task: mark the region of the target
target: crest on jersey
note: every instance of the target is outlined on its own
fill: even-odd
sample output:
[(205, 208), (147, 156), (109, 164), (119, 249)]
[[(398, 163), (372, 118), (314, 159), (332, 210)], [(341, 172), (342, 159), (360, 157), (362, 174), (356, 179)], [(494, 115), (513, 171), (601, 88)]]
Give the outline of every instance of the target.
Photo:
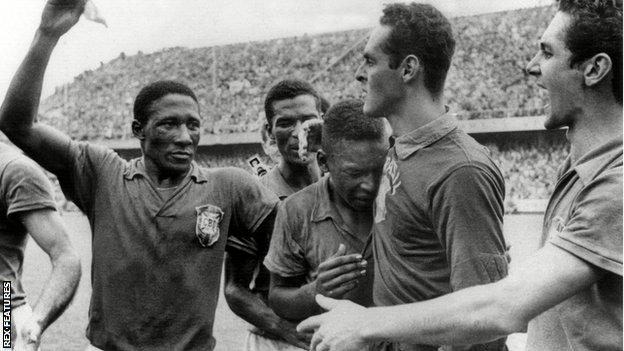
[(218, 240), (220, 233), (219, 225), (223, 216), (223, 212), (219, 207), (212, 205), (204, 205), (196, 207), (197, 220), (196, 221), (196, 235), (200, 243), (204, 247), (208, 247), (214, 244)]
[(397, 189), (401, 184), (399, 171), (397, 162), (390, 156), (387, 156), (385, 164), (384, 163), (383, 174), (375, 204), (375, 223), (379, 223), (386, 219), (386, 196), (395, 194)]

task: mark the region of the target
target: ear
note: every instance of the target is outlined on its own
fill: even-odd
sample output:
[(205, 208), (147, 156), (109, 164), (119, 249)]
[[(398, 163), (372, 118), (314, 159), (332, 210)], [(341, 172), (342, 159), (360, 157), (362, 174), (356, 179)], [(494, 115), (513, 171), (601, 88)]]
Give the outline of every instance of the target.
[(317, 162), (319, 166), (319, 167), (323, 174), (328, 173), (329, 173), (328, 164), (327, 166), (328, 161), (328, 157), (322, 149), (319, 149), (317, 153)]
[(267, 135), (269, 139), (274, 139), (274, 135), (272, 133), (272, 128), (271, 123), (270, 125), (268, 121), (265, 123), (264, 123), (263, 127), (266, 132), (266, 136)]
[(611, 59), (607, 54), (603, 53), (599, 53), (590, 58), (586, 60), (584, 64), (585, 66), (583, 70), (584, 81), (585, 85), (589, 87), (594, 86), (605, 80), (605, 77), (609, 75), (612, 70), (612, 63)]
[(401, 76), (404, 82), (408, 83), (416, 79), (421, 69), (420, 61), (417, 56), (413, 55), (407, 55), (403, 60), (401, 64), (400, 69)]
[(133, 136), (140, 140), (146, 139), (145, 138), (143, 126), (139, 121), (135, 120), (133, 120), (131, 125)]

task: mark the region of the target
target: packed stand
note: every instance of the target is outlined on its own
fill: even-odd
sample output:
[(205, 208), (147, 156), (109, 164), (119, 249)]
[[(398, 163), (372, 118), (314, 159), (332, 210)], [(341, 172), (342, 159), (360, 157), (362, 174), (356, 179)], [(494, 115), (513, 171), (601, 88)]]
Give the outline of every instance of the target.
[[(368, 29), (307, 36), (195, 49), (176, 47), (149, 54), (140, 53), (130, 56), (124, 54), (92, 71), (86, 71), (75, 78), (73, 82), (57, 88), (54, 94), (42, 102), (40, 119), (51, 124), (79, 140), (126, 139), (131, 137), (130, 126), (133, 99), (141, 87), (154, 80), (173, 79), (186, 83), (196, 92), (202, 110), (204, 133), (234, 133), (258, 130), (263, 120), (263, 98), (269, 86), (282, 77), (294, 77), (312, 81), (319, 91), (333, 102), (346, 98), (360, 97), (362, 93), (359, 83), (354, 80), (354, 73), (361, 60), (361, 55)], [(536, 50), (535, 42), (555, 10), (552, 6), (525, 9), (452, 19), (457, 40), (457, 46), (446, 89), (447, 100), (452, 109), (465, 119), (542, 115), (547, 94), (523, 73), (523, 69)]]

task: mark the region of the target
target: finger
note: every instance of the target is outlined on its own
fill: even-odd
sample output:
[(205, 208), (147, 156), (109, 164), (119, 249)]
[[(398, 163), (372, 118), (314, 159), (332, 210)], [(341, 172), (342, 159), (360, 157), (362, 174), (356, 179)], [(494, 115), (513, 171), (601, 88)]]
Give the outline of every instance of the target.
[(334, 253), (333, 257), (336, 257), (344, 255), (346, 252), (346, 247), (345, 245), (341, 243), (338, 248), (336, 252)]
[(322, 341), (322, 337), (319, 332), (315, 332), (311, 340), (310, 347), (310, 351), (316, 351), (317, 349), (318, 343), (319, 345)]
[(341, 286), (348, 284), (353, 283), (357, 284), (362, 277), (366, 275), (366, 270), (359, 270), (357, 271), (353, 271), (339, 275), (329, 280), (321, 279), (321, 286), (324, 291), (334, 290)]
[[(314, 333), (316, 329), (320, 327), (324, 314), (320, 314), (320, 315), (313, 316), (306, 319), (299, 323), (296, 328), (297, 332), (302, 333)], [(317, 294), (316, 296), (318, 302), (318, 296), (322, 296)]]
[(320, 272), (328, 271), (337, 267), (348, 264), (357, 264), (363, 262), (362, 256), (358, 253), (353, 253), (355, 254), (343, 255), (344, 256), (330, 258), (324, 261), (319, 265), (318, 270)]
[[(328, 297), (318, 294), (315, 297), (317, 304), (324, 309), (329, 311), (339, 306), (344, 302), (339, 300)], [(320, 327), (322, 321), (312, 321), (316, 323), (310, 325), (315, 329)], [(299, 326), (303, 325), (303, 322), (299, 324), (297, 329), (299, 332)], [(323, 316), (324, 314), (318, 315)], [(315, 317), (311, 317), (310, 319)], [(308, 320), (304, 321), (305, 322)]]
[(359, 262), (348, 263), (337, 266), (333, 268), (322, 271), (320, 269), (317, 279), (323, 284), (339, 277), (340, 276), (348, 274), (353, 273), (359, 274), (360, 277), (366, 274), (367, 261), (363, 260)]
[(345, 294), (356, 288), (358, 286), (357, 282), (352, 282), (347, 284), (346, 284), (339, 287), (335, 289), (329, 291), (326, 295), (328, 297), (339, 299), (343, 298)]

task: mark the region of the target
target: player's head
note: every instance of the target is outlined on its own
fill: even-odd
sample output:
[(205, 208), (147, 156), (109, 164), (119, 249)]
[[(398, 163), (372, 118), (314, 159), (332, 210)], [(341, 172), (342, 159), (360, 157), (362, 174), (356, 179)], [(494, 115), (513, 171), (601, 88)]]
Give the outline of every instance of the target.
[(143, 153), (145, 157), (150, 159), (161, 171), (178, 173), (187, 171), (196, 151), (200, 136), (200, 118), (199, 105), (196, 97), (192, 90), (184, 84), (173, 81), (157, 81), (146, 86), (139, 92), (134, 103), (134, 120), (132, 124), (133, 134), (140, 140)]
[(322, 131), (322, 149), (318, 154), (319, 164), (324, 172), (329, 172), (333, 190), (341, 200), (352, 208), (358, 210), (366, 210), (372, 207), (377, 193), (389, 144), (387, 130), (383, 119), (366, 117), (363, 112), (364, 103), (359, 100), (346, 100), (333, 105), (325, 115)]
[(321, 114), (321, 99), (319, 95), (311, 85), (304, 81), (293, 79), (288, 79), (279, 82), (271, 88), (267, 94), (265, 101), (265, 113), (267, 120), (266, 128), (271, 138), (275, 138), (277, 147), (285, 162), (291, 164), (304, 164), (311, 161), (304, 161), (299, 158), (298, 151), (299, 142), (298, 135), (302, 123), (309, 119), (320, 118)]
[(416, 88), (418, 93), (439, 97), (442, 93), (446, 77), (454, 51), (455, 43), (450, 23), (444, 15), (431, 5), (415, 3), (405, 4), (396, 3), (385, 6), (379, 25), (372, 31), (363, 53), (364, 62), (357, 68), (356, 79), (365, 85), (366, 95), (364, 110), (367, 115), (374, 117), (392, 116), (397, 106), (406, 99), (407, 88)]
[(551, 113), (544, 124), (548, 129), (574, 125), (576, 118), (581, 115), (588, 97), (597, 98), (602, 101), (611, 101), (622, 106), (622, 0), (559, 0), (558, 11), (541, 38), (539, 51), (527, 66), (527, 73), (538, 77), (538, 84), (549, 91)]

